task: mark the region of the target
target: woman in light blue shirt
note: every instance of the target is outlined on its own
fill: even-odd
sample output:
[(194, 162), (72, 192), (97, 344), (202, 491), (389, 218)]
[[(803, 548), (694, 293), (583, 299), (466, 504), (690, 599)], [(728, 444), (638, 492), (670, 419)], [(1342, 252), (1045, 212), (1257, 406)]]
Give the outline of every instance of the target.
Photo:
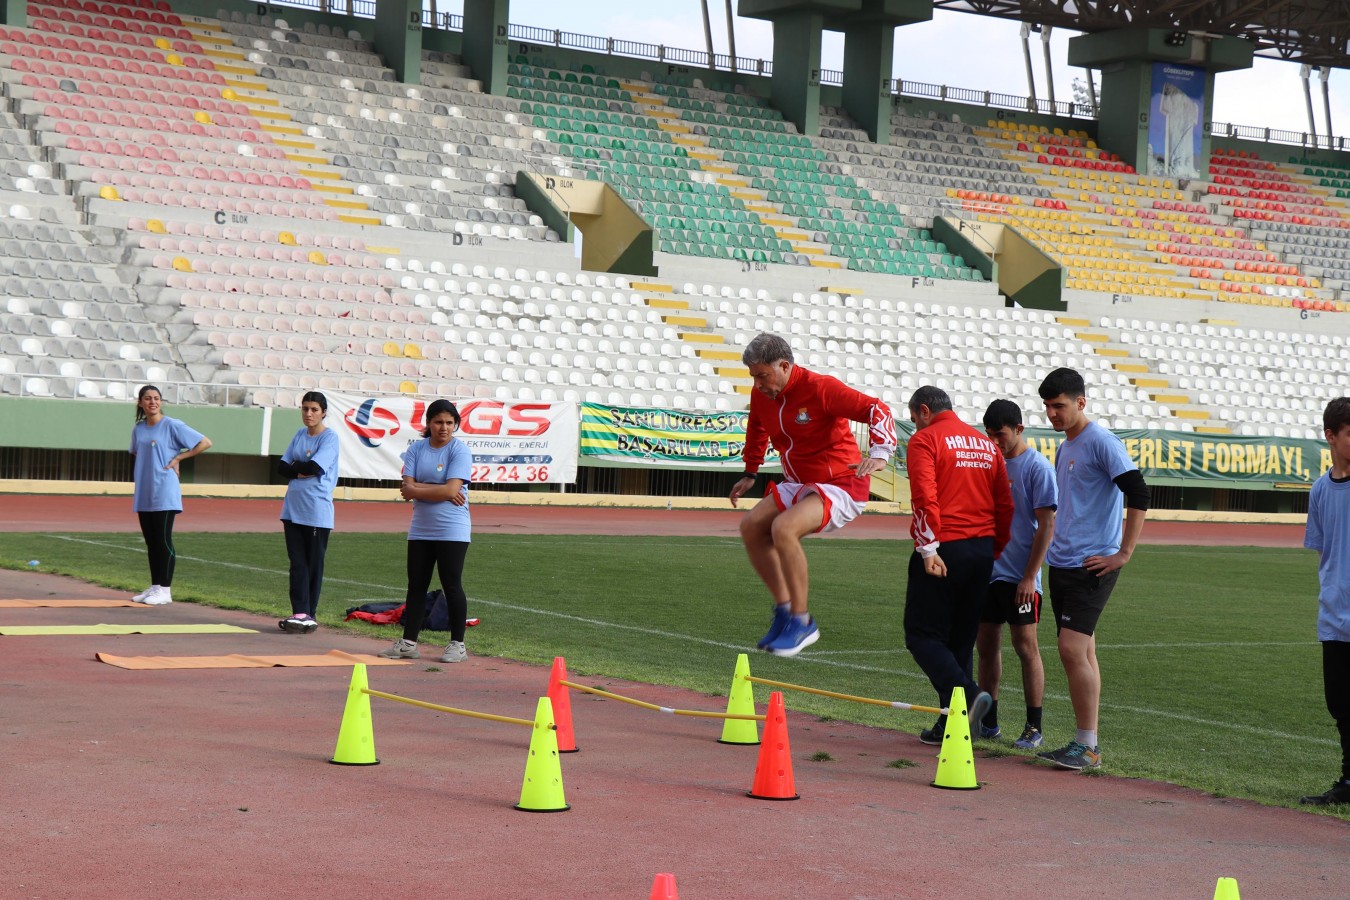
[(138, 392), (136, 420), (132, 433), (129, 451), (134, 457), (133, 470), (134, 490), (133, 507), (137, 514), (147, 549), (152, 585), (133, 597), (134, 601), (151, 605), (164, 605), (172, 602), (171, 589), (176, 559), (173, 538), (174, 519), (182, 510), (179, 468), (180, 462), (204, 452), (212, 446), (210, 440), (181, 421), (164, 416), (162, 395), (157, 387), (146, 385)]
[(420, 659), (417, 640), (425, 615), (426, 595), (434, 569), (438, 574), (449, 608), (451, 638), (440, 661), (448, 663), (460, 662), (468, 657), (463, 643), (468, 605), (462, 583), (463, 566), (470, 540), (469, 486), (473, 462), (471, 450), (453, 436), (461, 421), (455, 404), (440, 398), (428, 406), (423, 440), (412, 443), (403, 455), (401, 496), (415, 504), (408, 536), (406, 605), (403, 615), (403, 639), (378, 655), (387, 659)]
[(327, 544), (334, 522), (333, 490), (338, 479), (339, 443), (336, 433), (326, 428), (324, 423), (327, 407), (326, 396), (320, 392), (310, 391), (301, 398), (302, 425), (279, 460), (278, 473), (288, 481), (281, 517), (290, 564), (289, 587), (292, 616), (279, 621), (279, 628), (289, 633), (309, 634), (317, 629), (316, 612), (321, 590)]

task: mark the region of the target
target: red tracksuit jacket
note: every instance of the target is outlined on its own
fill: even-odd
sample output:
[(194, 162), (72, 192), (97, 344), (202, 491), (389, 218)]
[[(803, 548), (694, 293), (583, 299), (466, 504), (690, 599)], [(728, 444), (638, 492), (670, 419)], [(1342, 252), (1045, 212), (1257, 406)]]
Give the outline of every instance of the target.
[(850, 467), (860, 462), (860, 452), (849, 421), (869, 424), (870, 451), (883, 451), (887, 457), (896, 449), (894, 421), (888, 406), (880, 400), (850, 388), (837, 379), (794, 365), (782, 393), (772, 399), (757, 391), (752, 391), (743, 459), (746, 473), (757, 473), (770, 442), (780, 456), (786, 481), (804, 484), (835, 484), (861, 503), (869, 498), (870, 478), (859, 479)]
[(1013, 505), (1004, 459), (997, 447), (983, 435), (961, 422), (953, 411), (943, 411), (935, 416), (928, 427), (918, 430), (909, 440), (907, 458), (913, 513), (911, 532), (917, 550), (923, 555), (931, 555), (942, 542), (979, 537), (994, 537), (995, 555), (999, 554), (1009, 539)]

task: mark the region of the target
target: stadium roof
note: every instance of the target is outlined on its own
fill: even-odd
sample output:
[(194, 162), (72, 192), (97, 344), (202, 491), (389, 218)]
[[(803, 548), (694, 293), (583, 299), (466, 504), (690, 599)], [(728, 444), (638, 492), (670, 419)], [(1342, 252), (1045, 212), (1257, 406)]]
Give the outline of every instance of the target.
[(1131, 27), (1164, 28), (1215, 35), (1244, 37), (1255, 42), (1258, 55), (1322, 66), (1350, 68), (1350, 4), (1342, 0), (933, 0), (933, 8), (966, 12), (1088, 32), (1099, 32)]

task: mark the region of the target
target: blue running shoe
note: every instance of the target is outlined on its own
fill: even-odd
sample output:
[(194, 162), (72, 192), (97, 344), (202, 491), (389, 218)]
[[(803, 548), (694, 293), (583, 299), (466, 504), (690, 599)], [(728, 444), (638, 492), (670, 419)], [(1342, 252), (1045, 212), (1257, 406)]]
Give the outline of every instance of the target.
[(817, 641), (819, 637), (819, 629), (813, 618), (806, 624), (802, 624), (794, 617), (790, 617), (789, 621), (777, 638), (766, 646), (767, 650), (775, 655), (786, 657), (794, 656), (804, 649)]
[(1072, 741), (1064, 747), (1054, 751), (1038, 753), (1038, 758), (1049, 761), (1062, 768), (1078, 771), (1090, 768), (1098, 768), (1101, 764), (1101, 752), (1099, 747), (1089, 747), (1076, 741)]
[(780, 636), (787, 625), (792, 619), (789, 604), (779, 605), (775, 604), (770, 630), (758, 641), (757, 648), (763, 650)]
[(1026, 750), (1035, 749), (1041, 746), (1044, 741), (1043, 735), (1037, 727), (1028, 723), (1025, 727), (1021, 735), (1013, 744), (1013, 748)]
[(1000, 738), (1001, 734), (1001, 727), (997, 725), (990, 727), (981, 724), (979, 728), (979, 738), (987, 740), (994, 740)]

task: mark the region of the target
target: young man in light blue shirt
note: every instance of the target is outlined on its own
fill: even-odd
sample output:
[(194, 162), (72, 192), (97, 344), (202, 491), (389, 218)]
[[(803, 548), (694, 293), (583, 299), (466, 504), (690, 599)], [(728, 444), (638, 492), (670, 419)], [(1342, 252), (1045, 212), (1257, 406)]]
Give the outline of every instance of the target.
[(1013, 649), (1020, 660), (1027, 721), (1014, 747), (1033, 750), (1042, 744), (1042, 708), (1044, 689), (1044, 672), (1037, 636), (1042, 601), (1041, 570), (1055, 527), (1058, 492), (1054, 467), (1025, 441), (1021, 408), (1011, 400), (1000, 399), (992, 401), (983, 416), (984, 431), (1004, 456), (1014, 507), (1010, 540), (995, 562), (985, 599), (977, 640), (979, 686), (995, 699), (980, 725), (980, 736), (987, 739), (999, 738), (998, 711), (998, 690), (1002, 672), (1001, 641), (1003, 623), (1008, 623)]
[[(1058, 505), (1054, 535), (1048, 550), (1050, 597), (1057, 630), (1059, 655), (1065, 670), (1077, 727), (1074, 740), (1057, 750), (1042, 753), (1038, 756), (1063, 768), (1079, 770), (1101, 766), (1098, 726), (1102, 678), (1095, 651), (1095, 628), (1123, 567), (1132, 556), (1143, 527), (1150, 498), (1148, 486), (1118, 436), (1085, 417), (1086, 389), (1082, 376), (1074, 369), (1058, 368), (1045, 377), (1038, 391), (1052, 427), (1066, 436), (1056, 454)], [(1128, 511), (1122, 513), (1122, 494)]]
[(1338, 728), (1342, 752), (1341, 778), (1324, 794), (1301, 797), (1300, 803), (1319, 806), (1350, 803), (1350, 555), (1346, 551), (1350, 546), (1350, 397), (1340, 397), (1331, 401), (1323, 412), (1324, 433), (1331, 453), (1331, 467), (1313, 486), (1310, 495), (1304, 546), (1319, 552), (1319, 613), (1317, 627), (1318, 638), (1322, 645), (1324, 686), (1326, 704)]

